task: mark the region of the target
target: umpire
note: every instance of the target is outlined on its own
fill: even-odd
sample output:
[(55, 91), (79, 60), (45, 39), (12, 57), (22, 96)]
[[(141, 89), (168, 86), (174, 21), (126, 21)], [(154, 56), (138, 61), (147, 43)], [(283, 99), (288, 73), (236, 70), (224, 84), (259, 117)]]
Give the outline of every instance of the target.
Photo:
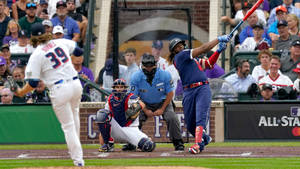
[(162, 115), (163, 119), (166, 121), (168, 130), (170, 134), (170, 139), (173, 143), (176, 151), (184, 151), (184, 146), (181, 134), (179, 121), (173, 107), (172, 98), (174, 94), (173, 90), (173, 84), (172, 79), (170, 73), (160, 69), (157, 66), (154, 56), (147, 53), (142, 56), (142, 69), (134, 73), (131, 78), (130, 84), (131, 88), (131, 92), (140, 97), (146, 106), (142, 111), (139, 117), (140, 122), (139, 126), (140, 130), (142, 127), (142, 123), (146, 121), (148, 117), (158, 116)]

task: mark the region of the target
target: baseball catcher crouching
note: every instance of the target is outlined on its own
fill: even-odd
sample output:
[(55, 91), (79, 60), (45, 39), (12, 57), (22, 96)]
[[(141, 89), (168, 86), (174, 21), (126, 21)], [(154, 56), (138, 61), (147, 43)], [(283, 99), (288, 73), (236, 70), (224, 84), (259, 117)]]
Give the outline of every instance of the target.
[(113, 151), (113, 140), (121, 142), (127, 142), (128, 144), (124, 145), (122, 149), (124, 151), (135, 151), (137, 147), (142, 151), (147, 152), (152, 152), (155, 148), (155, 144), (146, 134), (138, 129), (139, 123), (138, 116), (141, 110), (145, 105), (140, 99), (131, 93), (127, 93), (127, 89), (128, 87), (124, 79), (116, 79), (113, 84), (112, 89), (112, 93), (109, 97), (104, 109), (97, 110), (96, 121), (98, 124), (100, 133), (101, 133), (104, 143), (99, 149), (100, 152), (108, 152)]

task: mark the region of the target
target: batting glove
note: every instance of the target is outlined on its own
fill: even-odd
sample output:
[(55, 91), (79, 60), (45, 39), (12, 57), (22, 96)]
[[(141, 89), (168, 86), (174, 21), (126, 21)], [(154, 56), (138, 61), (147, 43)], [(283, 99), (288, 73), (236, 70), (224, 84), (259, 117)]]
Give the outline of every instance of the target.
[(221, 42), (225, 42), (226, 43), (230, 41), (231, 37), (232, 36), (225, 35), (221, 35), (223, 36), (218, 36), (218, 41)]
[(220, 53), (224, 50), (226, 49), (227, 45), (225, 42), (220, 42), (218, 46), (217, 52)]

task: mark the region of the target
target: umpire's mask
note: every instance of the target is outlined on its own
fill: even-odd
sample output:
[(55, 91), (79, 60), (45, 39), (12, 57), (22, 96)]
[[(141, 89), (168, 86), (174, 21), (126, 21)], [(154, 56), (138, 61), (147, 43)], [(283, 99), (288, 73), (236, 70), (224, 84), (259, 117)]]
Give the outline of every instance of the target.
[(146, 53), (142, 56), (142, 70), (147, 78), (147, 82), (151, 85), (157, 69), (156, 68), (156, 62), (154, 56), (150, 54)]

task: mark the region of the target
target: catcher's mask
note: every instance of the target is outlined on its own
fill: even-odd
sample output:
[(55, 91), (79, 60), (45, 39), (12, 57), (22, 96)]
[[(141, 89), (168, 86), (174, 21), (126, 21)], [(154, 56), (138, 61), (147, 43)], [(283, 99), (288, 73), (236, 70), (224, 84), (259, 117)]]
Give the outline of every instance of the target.
[[(146, 53), (142, 56), (142, 66), (143, 64), (142, 70), (146, 77), (147, 77), (147, 82), (151, 84), (152, 84), (152, 81), (155, 75), (157, 69), (153, 66), (156, 66), (156, 62), (154, 56), (150, 54)], [(150, 70), (148, 70), (149, 67), (154, 67)]]
[[(112, 90), (113, 88), (112, 92), (115, 98), (116, 96), (117, 100), (122, 101), (124, 98), (127, 92), (128, 86), (126, 84), (126, 80), (122, 79), (116, 79), (113, 83)], [(122, 89), (123, 87), (123, 91)]]

